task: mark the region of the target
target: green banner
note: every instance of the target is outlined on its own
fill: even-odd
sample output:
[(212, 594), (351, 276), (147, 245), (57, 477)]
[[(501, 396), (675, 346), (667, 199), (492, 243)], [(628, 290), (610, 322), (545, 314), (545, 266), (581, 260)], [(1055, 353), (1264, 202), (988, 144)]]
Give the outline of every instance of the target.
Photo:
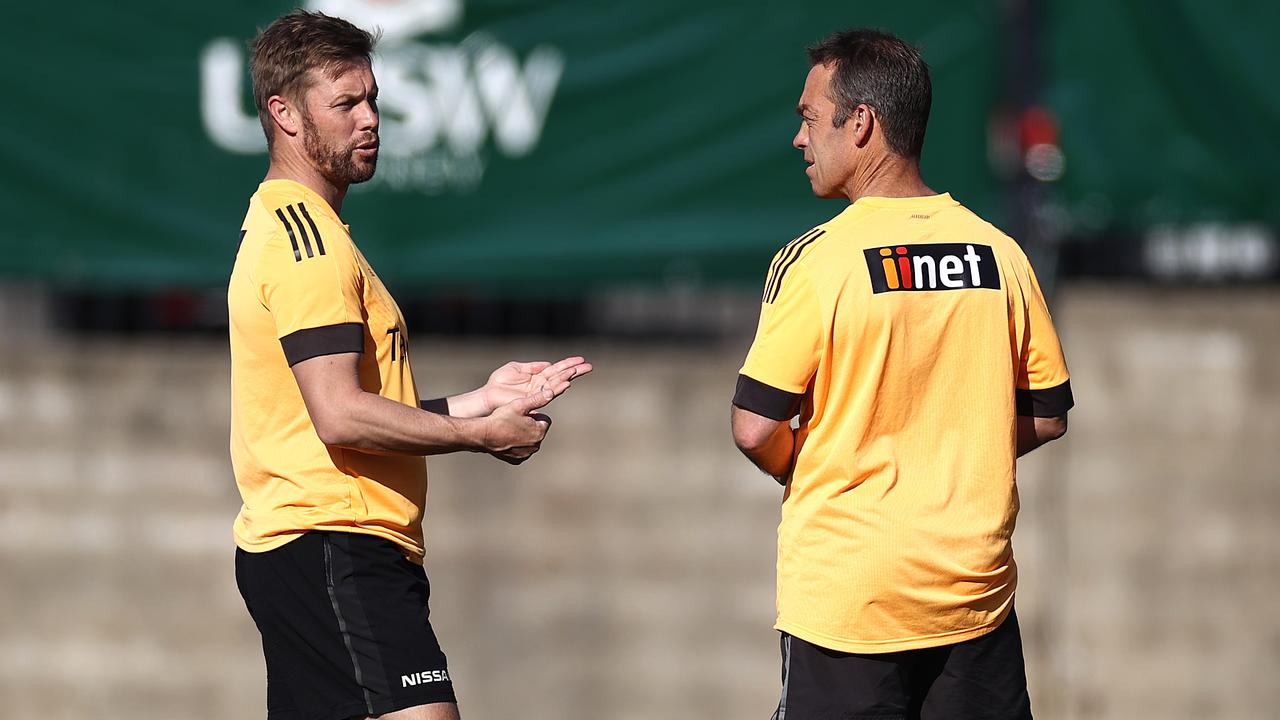
[(1280, 205), (1274, 201), (1275, 188), (1280, 182), (1276, 136), (1280, 123), (1280, 92), (1273, 77), (1280, 64), (1280, 46), (1274, 39), (1280, 27), (1280, 3), (1255, 1), (1221, 5), (1184, 0), (1165, 2), (1117, 2), (1051, 3), (1045, 21), (1049, 34), (1046, 99), (1061, 123), (1066, 166), (1059, 187), (1075, 217), (1087, 230), (1114, 226), (1141, 228), (1157, 224), (1205, 222), (1263, 222), (1280, 228)]
[[(515, 0), (311, 0), (305, 5), (384, 31), (375, 68), (381, 88), (383, 148), (376, 178), (349, 195), (343, 211), (360, 246), (394, 290), (407, 292), (478, 286), (515, 292), (569, 293), (600, 284), (662, 282), (673, 276), (705, 282), (758, 282), (774, 249), (841, 208), (811, 197), (800, 153), (789, 145), (799, 123), (793, 111), (807, 70), (803, 47), (834, 29), (855, 25), (887, 27), (920, 46), (934, 73), (935, 99), (924, 159), (926, 181), (999, 220), (1000, 196), (986, 159), (986, 117), (995, 99), (1002, 43), (995, 0), (963, 7), (941, 0), (873, 6), (838, 2), (784, 3), (762, 0), (614, 3)], [(0, 55), (12, 69), (10, 105), (0, 122), (5, 227), (0, 238), (0, 275), (40, 279), (59, 286), (93, 288), (216, 287), (226, 282), (247, 200), (267, 168), (265, 147), (249, 94), (245, 42), (291, 4), (266, 2), (174, 3), (157, 0), (111, 3), (71, 0), (56, 4), (26, 2), (8, 12), (15, 23)]]

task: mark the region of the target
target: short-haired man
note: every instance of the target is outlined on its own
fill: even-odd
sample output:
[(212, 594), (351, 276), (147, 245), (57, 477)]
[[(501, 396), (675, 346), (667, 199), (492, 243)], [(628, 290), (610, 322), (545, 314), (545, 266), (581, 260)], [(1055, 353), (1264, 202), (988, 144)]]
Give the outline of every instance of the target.
[(537, 411), (592, 367), (578, 356), (553, 363), (509, 363), (493, 373), (484, 387), (465, 394), (420, 402), (410, 365), (408, 334), (399, 308), (357, 248), (339, 214), (348, 186), (372, 178), (379, 150), (378, 88), (369, 62), (375, 38), (344, 20), (297, 10), (276, 20), (253, 41), (252, 68), (255, 101), (271, 151), (266, 178), (251, 198), (228, 291), (233, 395), (231, 454), (244, 505), (235, 522), (237, 583), (264, 641), (269, 719), (336, 720), (369, 717), (445, 720), (459, 717), (445, 658), (429, 621), (421, 519), (426, 495), (425, 455), (467, 450), (485, 452), (515, 464), (536, 453), (549, 425)]
[(735, 442), (750, 460), (786, 485), (778, 540), (777, 627), (782, 633), (783, 687), (776, 720), (856, 718), (1030, 718), (1020, 637), (1013, 611), (1016, 571), (1010, 544), (1017, 508), (1015, 458), (1064, 433), (1072, 396), (1062, 352), (1034, 274), (1015, 242), (921, 179), (918, 164), (932, 99), (928, 69), (915, 48), (884, 32), (856, 29), (831, 35), (807, 50), (811, 66), (797, 110), (803, 120), (792, 144), (803, 152), (814, 194), (853, 203), (833, 219), (801, 235), (776, 254), (767, 277), (758, 332), (740, 374), (731, 414)]

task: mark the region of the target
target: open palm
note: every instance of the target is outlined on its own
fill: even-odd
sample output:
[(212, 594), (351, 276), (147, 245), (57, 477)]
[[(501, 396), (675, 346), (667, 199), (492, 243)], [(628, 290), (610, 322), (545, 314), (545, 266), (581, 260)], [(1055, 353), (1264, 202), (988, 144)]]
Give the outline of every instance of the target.
[(592, 365), (581, 356), (573, 356), (554, 363), (544, 361), (524, 362), (512, 361), (498, 368), (490, 376), (483, 389), (485, 401), (490, 409), (504, 405), (514, 400), (549, 388), (556, 397), (569, 388), (572, 380), (592, 371)]

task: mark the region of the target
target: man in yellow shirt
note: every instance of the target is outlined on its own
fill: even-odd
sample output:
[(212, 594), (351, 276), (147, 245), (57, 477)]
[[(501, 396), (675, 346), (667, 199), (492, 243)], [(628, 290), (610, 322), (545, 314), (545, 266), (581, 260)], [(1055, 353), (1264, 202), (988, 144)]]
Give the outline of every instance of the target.
[(349, 186), (372, 178), (379, 150), (378, 88), (369, 63), (375, 38), (344, 20), (297, 10), (276, 20), (254, 40), (251, 70), (256, 104), (270, 150), (270, 168), (249, 204), (228, 289), (232, 375), (231, 459), (244, 504), (235, 522), (237, 583), (262, 637), (267, 669), (268, 720), (337, 720), (368, 717), (443, 720), (459, 718), (445, 657), (429, 621), (421, 521), (428, 486), (424, 456), (459, 451), (485, 452), (511, 463), (522, 463), (538, 450), (549, 424), (537, 411), (592, 367), (579, 356), (557, 362), (507, 363), (480, 389), (452, 397), (421, 401), (410, 365), (408, 332), (399, 308), (359, 250), (339, 214)]
[(814, 194), (851, 202), (839, 215), (796, 238), (776, 254), (766, 279), (758, 332), (739, 376), (732, 416), (734, 440), (747, 457), (785, 486), (778, 542), (777, 628), (782, 633), (783, 689), (775, 719), (900, 718), (1031, 718), (1021, 644), (1013, 608), (1016, 573), (1010, 542), (1017, 512), (1015, 458), (1063, 434), (1073, 401), (1064, 357), (1034, 274), (1018, 244), (949, 197), (929, 189), (920, 177), (919, 162), (931, 101), (929, 70), (914, 47), (884, 32), (856, 29), (833, 34), (807, 50), (811, 66), (797, 110), (802, 124), (792, 144), (803, 152)]

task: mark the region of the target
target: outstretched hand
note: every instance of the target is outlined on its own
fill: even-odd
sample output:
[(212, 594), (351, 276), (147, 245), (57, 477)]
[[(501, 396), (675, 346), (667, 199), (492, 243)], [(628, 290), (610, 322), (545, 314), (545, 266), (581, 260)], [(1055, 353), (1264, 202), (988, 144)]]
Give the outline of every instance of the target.
[(594, 367), (582, 357), (574, 356), (552, 363), (546, 361), (524, 362), (509, 362), (495, 370), (481, 389), (485, 404), (489, 410), (493, 411), (518, 399), (550, 389), (552, 399), (562, 394), (570, 387), (573, 380), (591, 372)]

